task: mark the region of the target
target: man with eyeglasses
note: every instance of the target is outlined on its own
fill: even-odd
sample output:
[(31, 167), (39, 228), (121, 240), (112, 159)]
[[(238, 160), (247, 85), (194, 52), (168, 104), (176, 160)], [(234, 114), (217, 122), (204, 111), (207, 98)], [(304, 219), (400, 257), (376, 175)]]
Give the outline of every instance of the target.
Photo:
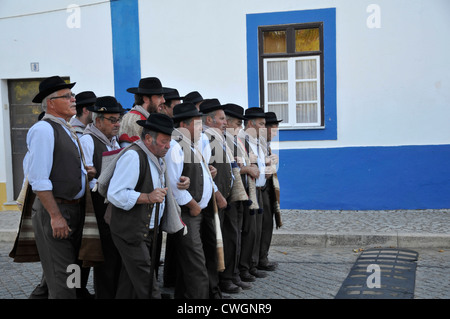
[[(124, 110), (114, 97), (110, 96), (105, 96), (97, 98), (95, 104), (87, 109), (92, 112), (93, 122), (87, 125), (83, 135), (80, 140), (84, 153), (87, 165), (94, 166), (97, 173), (94, 178), (90, 181), (90, 190), (94, 187), (102, 169), (102, 156), (103, 152), (115, 150), (120, 148), (117, 135)], [(104, 218), (107, 206), (105, 199), (97, 192), (92, 192), (91, 195), (96, 216), (101, 240), (104, 259), (104, 263), (94, 267), (95, 294), (97, 299), (112, 299), (115, 297), (121, 268), (121, 258), (112, 240), (110, 229)]]
[(76, 298), (76, 290), (67, 286), (67, 267), (72, 264), (76, 264), (81, 243), (83, 223), (83, 213), (79, 204), (85, 194), (86, 178), (92, 178), (95, 173), (95, 169), (84, 165), (82, 161), (82, 153), (76, 133), (67, 121), (76, 113), (76, 99), (71, 89), (76, 83), (67, 83), (58, 76), (53, 76), (42, 81), (39, 86), (39, 92), (32, 101), (41, 104), (43, 109), (46, 113), (42, 120), (32, 126), (27, 135), (28, 159), (25, 174), (33, 191), (36, 195), (33, 207), (32, 221), (36, 244), (48, 289), (48, 297), (69, 299)]

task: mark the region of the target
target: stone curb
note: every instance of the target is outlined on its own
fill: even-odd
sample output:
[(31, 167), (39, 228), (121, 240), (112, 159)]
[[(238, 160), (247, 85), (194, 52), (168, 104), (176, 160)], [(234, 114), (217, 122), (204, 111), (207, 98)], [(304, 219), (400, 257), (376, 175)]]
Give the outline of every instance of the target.
[(285, 232), (277, 231), (273, 234), (271, 246), (304, 246), (328, 248), (333, 247), (350, 247), (357, 248), (371, 246), (414, 248), (450, 248), (450, 234), (414, 233), (403, 233), (399, 232), (383, 233), (348, 233), (326, 232)]
[[(373, 246), (413, 248), (450, 248), (450, 234), (414, 233), (391, 232), (389, 233), (350, 233), (328, 232), (302, 232), (282, 231), (276, 230), (273, 234), (271, 246), (283, 246), (294, 247), (298, 246), (305, 247), (325, 248), (340, 247), (351, 247), (356, 249), (362, 247)], [(0, 242), (9, 242), (13, 243), (17, 234), (17, 230), (13, 229), (4, 229), (0, 231)]]

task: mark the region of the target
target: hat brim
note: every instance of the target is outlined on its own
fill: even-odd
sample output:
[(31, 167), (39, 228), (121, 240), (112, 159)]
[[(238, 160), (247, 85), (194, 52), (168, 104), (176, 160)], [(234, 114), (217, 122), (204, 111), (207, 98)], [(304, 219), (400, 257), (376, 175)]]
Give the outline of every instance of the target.
[(88, 99), (83, 100), (80, 102), (76, 102), (76, 107), (79, 108), (95, 103), (97, 99), (95, 98), (90, 98)]
[(117, 110), (106, 110), (108, 109), (102, 110), (95, 110), (95, 105), (94, 105), (87, 107), (87, 111), (88, 110), (92, 112), (99, 113), (103, 113), (107, 114), (111, 113), (112, 114), (117, 113), (124, 114), (127, 110), (122, 108)]
[(150, 95), (165, 94), (172, 92), (171, 91), (169, 88), (161, 87), (163, 88), (153, 89), (148, 89), (136, 87), (133, 88), (129, 88), (128, 87), (127, 92), (134, 94), (146, 95)]
[(231, 111), (225, 110), (224, 109), (225, 114), (232, 117), (243, 120), (244, 120), (248, 119), (246, 117), (242, 115)]
[(69, 89), (71, 89), (76, 83), (75, 81), (74, 83), (64, 84), (57, 85), (40, 92), (33, 98), (32, 102), (35, 103), (41, 103), (44, 98), (49, 95), (57, 91), (68, 88)]
[(263, 113), (257, 113), (253, 114), (247, 114), (245, 115), (246, 119), (264, 118), (265, 118), (265, 114)]
[(150, 124), (146, 121), (148, 120), (139, 120), (135, 122), (140, 126), (148, 129), (154, 131), (162, 133), (167, 135), (171, 135), (174, 129), (173, 127), (171, 128), (154, 124)]
[(284, 120), (268, 121), (266, 119), (266, 125), (269, 124), (278, 124)]
[(196, 117), (201, 117), (205, 114), (204, 113), (197, 111), (198, 112), (190, 111), (192, 112), (188, 112), (181, 114), (177, 115), (173, 117), (172, 118), (174, 122), (179, 122), (186, 119)]

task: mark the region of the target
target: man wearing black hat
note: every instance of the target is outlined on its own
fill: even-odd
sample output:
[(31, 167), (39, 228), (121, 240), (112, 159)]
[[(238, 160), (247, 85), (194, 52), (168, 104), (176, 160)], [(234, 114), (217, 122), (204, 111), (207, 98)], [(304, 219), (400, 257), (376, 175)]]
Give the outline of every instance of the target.
[[(229, 205), (232, 187), (236, 185), (235, 177), (233, 173), (233, 166), (237, 167), (232, 151), (225, 142), (224, 135), (227, 125), (227, 121), (223, 105), (216, 99), (206, 99), (200, 106), (200, 111), (205, 114), (203, 116), (204, 141), (206, 141), (203, 148), (203, 152), (206, 162), (216, 168), (217, 172), (214, 181), (217, 189), (215, 193), (216, 198), (219, 208), (223, 208), (219, 212), (222, 223), (222, 231), (224, 242), (224, 251), (225, 257), (230, 262), (230, 256), (235, 254), (228, 254), (236, 249), (230, 245), (229, 235), (231, 234), (228, 229), (230, 225), (229, 221), (229, 217), (237, 214), (234, 205)], [(241, 289), (232, 282), (231, 276), (227, 276), (229, 273), (229, 269), (225, 269), (224, 273), (220, 274), (220, 290), (227, 293), (238, 293)], [(218, 279), (217, 271), (212, 275), (212, 270), (209, 278)], [(214, 216), (204, 216), (213, 223)], [(225, 266), (230, 267), (230, 263)], [(217, 282), (213, 282), (217, 287)]]
[(183, 98), (183, 102), (186, 103), (193, 103), (199, 111), (200, 107), (200, 105), (204, 100), (201, 94), (197, 91), (193, 91), (189, 93)]
[(273, 230), (273, 220), (276, 219), (277, 223), (277, 228), (281, 226), (281, 216), (279, 198), (279, 185), (276, 170), (278, 163), (278, 156), (271, 151), (270, 143), (275, 137), (277, 134), (279, 124), (283, 120), (278, 120), (276, 114), (273, 112), (265, 112), (267, 135), (266, 139), (260, 137), (261, 146), (267, 157), (268, 162), (266, 162), (266, 183), (261, 192), (263, 204), (263, 215), (260, 247), (258, 269), (272, 271), (276, 269), (278, 263), (269, 261), (268, 256)]
[(28, 160), (26, 175), (33, 191), (37, 195), (33, 205), (32, 221), (37, 245), (45, 279), (48, 286), (48, 298), (76, 298), (75, 289), (69, 288), (67, 284), (67, 266), (77, 263), (78, 252), (81, 244), (83, 212), (81, 210), (80, 203), (85, 193), (86, 185), (86, 178), (95, 174), (95, 169), (83, 165), (82, 152), (76, 133), (67, 122), (76, 112), (75, 99), (71, 89), (76, 83), (67, 83), (58, 76), (53, 76), (42, 81), (39, 86), (39, 92), (32, 101), (36, 103), (40, 103), (46, 113), (42, 120), (33, 125), (27, 134)]
[[(113, 240), (122, 258), (122, 268), (116, 298), (135, 298), (144, 299), (161, 297), (154, 274), (150, 273), (151, 263), (160, 261), (150, 259), (154, 235), (157, 230), (161, 217), (176, 213), (173, 209), (166, 209), (168, 204), (167, 197), (171, 191), (165, 176), (166, 166), (163, 159), (170, 147), (171, 135), (173, 128), (173, 120), (164, 114), (150, 114), (147, 120), (140, 120), (137, 124), (143, 128), (140, 140), (127, 147), (117, 161), (110, 183), (107, 194), (107, 198), (112, 205), (110, 225)], [(155, 225), (155, 216), (160, 216), (157, 220)]]
[(249, 182), (254, 184), (254, 180), (249, 179), (259, 176), (259, 172), (258, 168), (255, 164), (251, 164), (245, 149), (245, 145), (237, 136), (242, 129), (242, 124), (245, 119), (244, 114), (244, 109), (239, 105), (230, 103), (225, 105), (225, 112), (227, 119), (226, 141), (234, 156), (237, 160), (239, 168), (240, 179), (242, 183), (241, 187), (237, 182), (232, 189), (231, 199), (229, 203), (234, 209), (230, 209), (224, 217), (224, 248), (228, 247), (231, 249), (225, 249), (225, 262), (227, 266), (225, 270), (221, 275), (221, 280), (230, 280), (236, 285), (244, 289), (251, 289), (251, 284), (247, 282), (243, 282), (240, 277), (238, 268), (241, 252), (242, 238), (241, 233), (244, 214), (248, 214), (249, 207), (252, 203), (250, 199), (256, 196), (249, 196), (250, 190), (254, 191), (254, 186), (249, 188)]
[[(172, 186), (173, 195), (181, 209), (181, 218), (187, 226), (188, 231), (186, 235), (178, 234), (176, 239), (178, 271), (176, 281), (175, 298), (188, 299), (206, 299), (210, 297), (209, 290), (209, 280), (206, 262), (206, 252), (203, 245), (207, 238), (215, 242), (215, 234), (211, 234), (210, 229), (204, 227), (203, 221), (205, 212), (212, 210), (213, 179), (198, 147), (199, 140), (202, 128), (201, 116), (204, 115), (191, 103), (183, 103), (175, 106), (173, 119), (178, 132), (176, 139), (172, 141), (172, 146), (166, 155), (166, 159), (169, 181)], [(189, 177), (191, 182), (188, 190), (178, 190), (175, 184), (182, 175)]]
[(75, 96), (76, 100), (76, 116), (71, 118), (69, 124), (74, 128), (77, 133), (78, 137), (81, 137), (86, 126), (87, 125), (92, 122), (92, 115), (88, 108), (94, 105), (96, 100), (96, 96), (94, 92), (90, 91), (85, 91), (80, 93)]
[(175, 105), (180, 104), (182, 99), (184, 98), (179, 95), (179, 93), (177, 89), (168, 89), (171, 91), (168, 93), (164, 94), (164, 97), (165, 101), (162, 106), (161, 109), (160, 113), (162, 113), (168, 115), (169, 117), (173, 117), (173, 109)]
[[(110, 96), (96, 98), (95, 105), (88, 107), (89, 111), (93, 112), (93, 123), (88, 124), (80, 140), (84, 153), (87, 165), (94, 166), (97, 172), (96, 176), (90, 182), (90, 188), (93, 189), (102, 170), (102, 154), (104, 152), (120, 149), (117, 136), (120, 125), (121, 117), (125, 110), (121, 106), (114, 97)], [(104, 258), (104, 262), (100, 265), (94, 267), (94, 285), (96, 298), (101, 299), (113, 299), (116, 293), (121, 266), (120, 256), (112, 240), (110, 230), (104, 219), (104, 217), (107, 207), (105, 203), (105, 198), (97, 192), (92, 192), (91, 196), (98, 225)]]
[(148, 118), (149, 114), (161, 112), (160, 111), (165, 101), (164, 94), (171, 92), (168, 88), (163, 87), (159, 79), (155, 77), (148, 77), (146, 78), (142, 78), (139, 82), (139, 86), (137, 87), (128, 88), (127, 92), (135, 94), (135, 102), (133, 107), (124, 117), (119, 132), (119, 141), (121, 146), (125, 146), (139, 139), (142, 132), (142, 127), (136, 124), (136, 121)]
[(244, 214), (243, 218), (242, 241), (240, 261), (240, 267), (239, 265), (241, 279), (248, 282), (255, 281), (255, 278), (263, 278), (267, 275), (262, 271), (258, 271), (256, 267), (259, 259), (259, 251), (261, 236), (263, 207), (261, 193), (262, 188), (265, 184), (265, 155), (259, 141), (259, 136), (264, 135), (265, 127), (265, 115), (263, 110), (258, 107), (248, 108), (245, 112), (245, 129), (239, 132), (238, 137), (245, 142), (245, 146), (251, 162), (257, 165), (259, 169), (259, 176), (255, 179), (256, 188), (256, 192), (259, 209), (249, 209), (248, 214)]

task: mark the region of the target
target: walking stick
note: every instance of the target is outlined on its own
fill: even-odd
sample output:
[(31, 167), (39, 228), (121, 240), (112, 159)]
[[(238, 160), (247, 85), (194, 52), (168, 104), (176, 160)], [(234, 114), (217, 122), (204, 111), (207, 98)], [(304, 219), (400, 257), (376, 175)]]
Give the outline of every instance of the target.
[(213, 197), (214, 215), (214, 219), (216, 234), (216, 238), (217, 260), (217, 271), (222, 273), (225, 269), (224, 255), (223, 244), (222, 231), (221, 233), (220, 221), (218, 211), (218, 209), (215, 197), (214, 190), (212, 195)]
[(157, 260), (156, 262), (157, 246), (158, 229), (159, 227), (158, 223), (159, 221), (159, 215), (160, 203), (156, 203), (155, 213), (154, 224), (154, 230), (152, 246), (151, 258), (150, 277), (150, 299), (152, 298), (153, 286), (153, 280), (155, 272), (156, 266)]

